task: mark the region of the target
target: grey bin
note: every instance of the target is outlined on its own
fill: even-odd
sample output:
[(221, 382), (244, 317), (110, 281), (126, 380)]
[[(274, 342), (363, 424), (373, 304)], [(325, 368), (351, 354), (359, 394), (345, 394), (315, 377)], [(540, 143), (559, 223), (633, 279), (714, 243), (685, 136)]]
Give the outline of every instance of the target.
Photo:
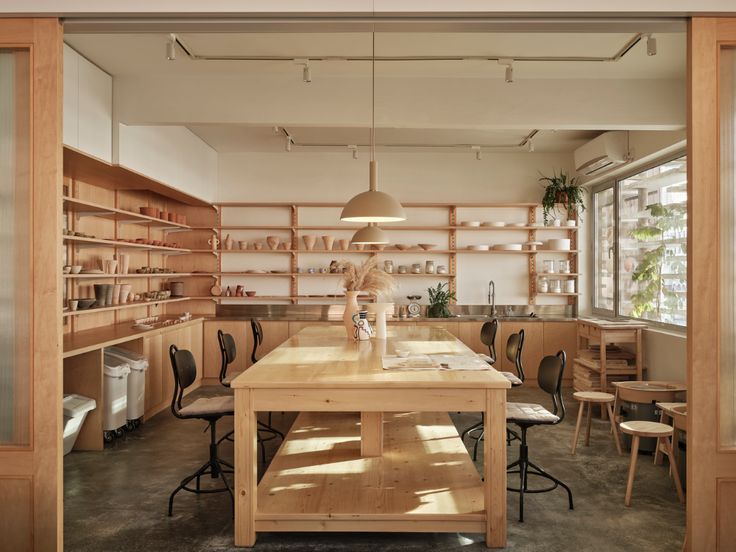
[(130, 371), (127, 380), (127, 394), (126, 417), (130, 429), (131, 423), (139, 420), (144, 416), (145, 410), (145, 386), (146, 372), (149, 367), (149, 362), (144, 356), (124, 348), (118, 347), (109, 347), (105, 349), (106, 357), (114, 358), (129, 365)]

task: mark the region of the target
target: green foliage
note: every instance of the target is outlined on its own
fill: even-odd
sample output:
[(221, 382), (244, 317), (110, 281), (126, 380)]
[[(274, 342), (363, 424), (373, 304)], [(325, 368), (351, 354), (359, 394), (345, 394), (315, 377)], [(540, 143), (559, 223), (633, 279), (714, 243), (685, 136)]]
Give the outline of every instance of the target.
[(440, 282), (435, 289), (431, 287), (427, 289), (429, 297), (429, 305), (427, 313), (429, 318), (447, 318), (451, 316), (449, 309), (449, 302), (456, 300), (456, 294), (445, 289), (448, 284), (447, 282)]
[(584, 199), (584, 192), (577, 178), (568, 176), (562, 169), (558, 175), (555, 171), (552, 177), (548, 177), (543, 175), (539, 179), (540, 182), (546, 182), (545, 187), (545, 191), (542, 200), (544, 224), (547, 225), (550, 218), (561, 206), (563, 211), (567, 212), (568, 220), (577, 217), (585, 210)]
[[(671, 308), (677, 308), (677, 295), (668, 290), (664, 284), (665, 280), (662, 276), (662, 267), (668, 253), (664, 244), (644, 253), (632, 275), (632, 280), (639, 283), (637, 292), (631, 295), (631, 300), (633, 305), (632, 316), (641, 317), (649, 312), (656, 313), (658, 318), (662, 307)], [(664, 206), (660, 202), (646, 206), (652, 220), (635, 228), (630, 233), (631, 237), (641, 242), (660, 240), (669, 232), (682, 230), (686, 223), (684, 217), (686, 210), (685, 205), (676, 205)], [(676, 274), (685, 273), (685, 265), (681, 261), (671, 262), (670, 269)]]

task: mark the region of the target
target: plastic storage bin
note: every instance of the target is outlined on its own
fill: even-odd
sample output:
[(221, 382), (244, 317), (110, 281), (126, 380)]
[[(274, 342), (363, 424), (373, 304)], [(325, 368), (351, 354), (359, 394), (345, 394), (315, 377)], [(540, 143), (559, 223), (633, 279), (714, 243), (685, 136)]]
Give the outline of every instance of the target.
[(104, 350), (106, 354), (127, 363), (130, 368), (130, 373), (127, 380), (127, 399), (126, 416), (128, 423), (128, 427), (132, 428), (138, 425), (140, 419), (144, 416), (145, 410), (145, 374), (149, 367), (149, 362), (145, 357), (133, 351), (118, 347), (109, 347)]
[[(622, 405), (623, 421), (646, 421), (659, 422), (660, 417), (654, 403), (633, 403), (626, 401), (622, 401)], [(639, 445), (639, 452), (653, 453), (656, 449), (657, 438), (641, 438)], [(630, 435), (626, 434), (622, 434), (624, 447), (630, 450), (632, 439)]]
[(75, 394), (66, 394), (63, 399), (63, 415), (64, 419), (63, 436), (63, 454), (65, 455), (71, 452), (86, 418), (88, 412), (96, 408), (96, 403), (94, 399)]
[(129, 364), (120, 358), (106, 353), (104, 357), (103, 372), (104, 377), (103, 388), (104, 393), (103, 408), (103, 428), (105, 441), (110, 442), (116, 436), (122, 436), (127, 419), (127, 380), (131, 370)]

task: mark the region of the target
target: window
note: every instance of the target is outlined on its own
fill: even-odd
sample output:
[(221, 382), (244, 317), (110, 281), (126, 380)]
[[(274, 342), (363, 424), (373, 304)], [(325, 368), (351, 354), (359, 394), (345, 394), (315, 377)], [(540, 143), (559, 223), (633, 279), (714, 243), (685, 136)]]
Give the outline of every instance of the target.
[(594, 254), (594, 309), (610, 314), (677, 326), (686, 326), (686, 295), (687, 181), (685, 157), (679, 157), (613, 183), (593, 194), (595, 223)]

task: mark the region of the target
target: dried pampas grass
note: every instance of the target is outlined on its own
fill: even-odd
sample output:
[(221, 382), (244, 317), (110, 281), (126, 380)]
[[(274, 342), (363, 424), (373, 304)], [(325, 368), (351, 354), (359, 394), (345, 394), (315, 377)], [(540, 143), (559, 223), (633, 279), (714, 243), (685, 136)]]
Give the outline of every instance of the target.
[(346, 291), (360, 291), (367, 292), (374, 295), (391, 291), (395, 288), (395, 282), (392, 276), (377, 267), (377, 260), (376, 256), (372, 256), (359, 266), (349, 261), (341, 261), (338, 266), (341, 271), (344, 267), (343, 281), (343, 285)]

